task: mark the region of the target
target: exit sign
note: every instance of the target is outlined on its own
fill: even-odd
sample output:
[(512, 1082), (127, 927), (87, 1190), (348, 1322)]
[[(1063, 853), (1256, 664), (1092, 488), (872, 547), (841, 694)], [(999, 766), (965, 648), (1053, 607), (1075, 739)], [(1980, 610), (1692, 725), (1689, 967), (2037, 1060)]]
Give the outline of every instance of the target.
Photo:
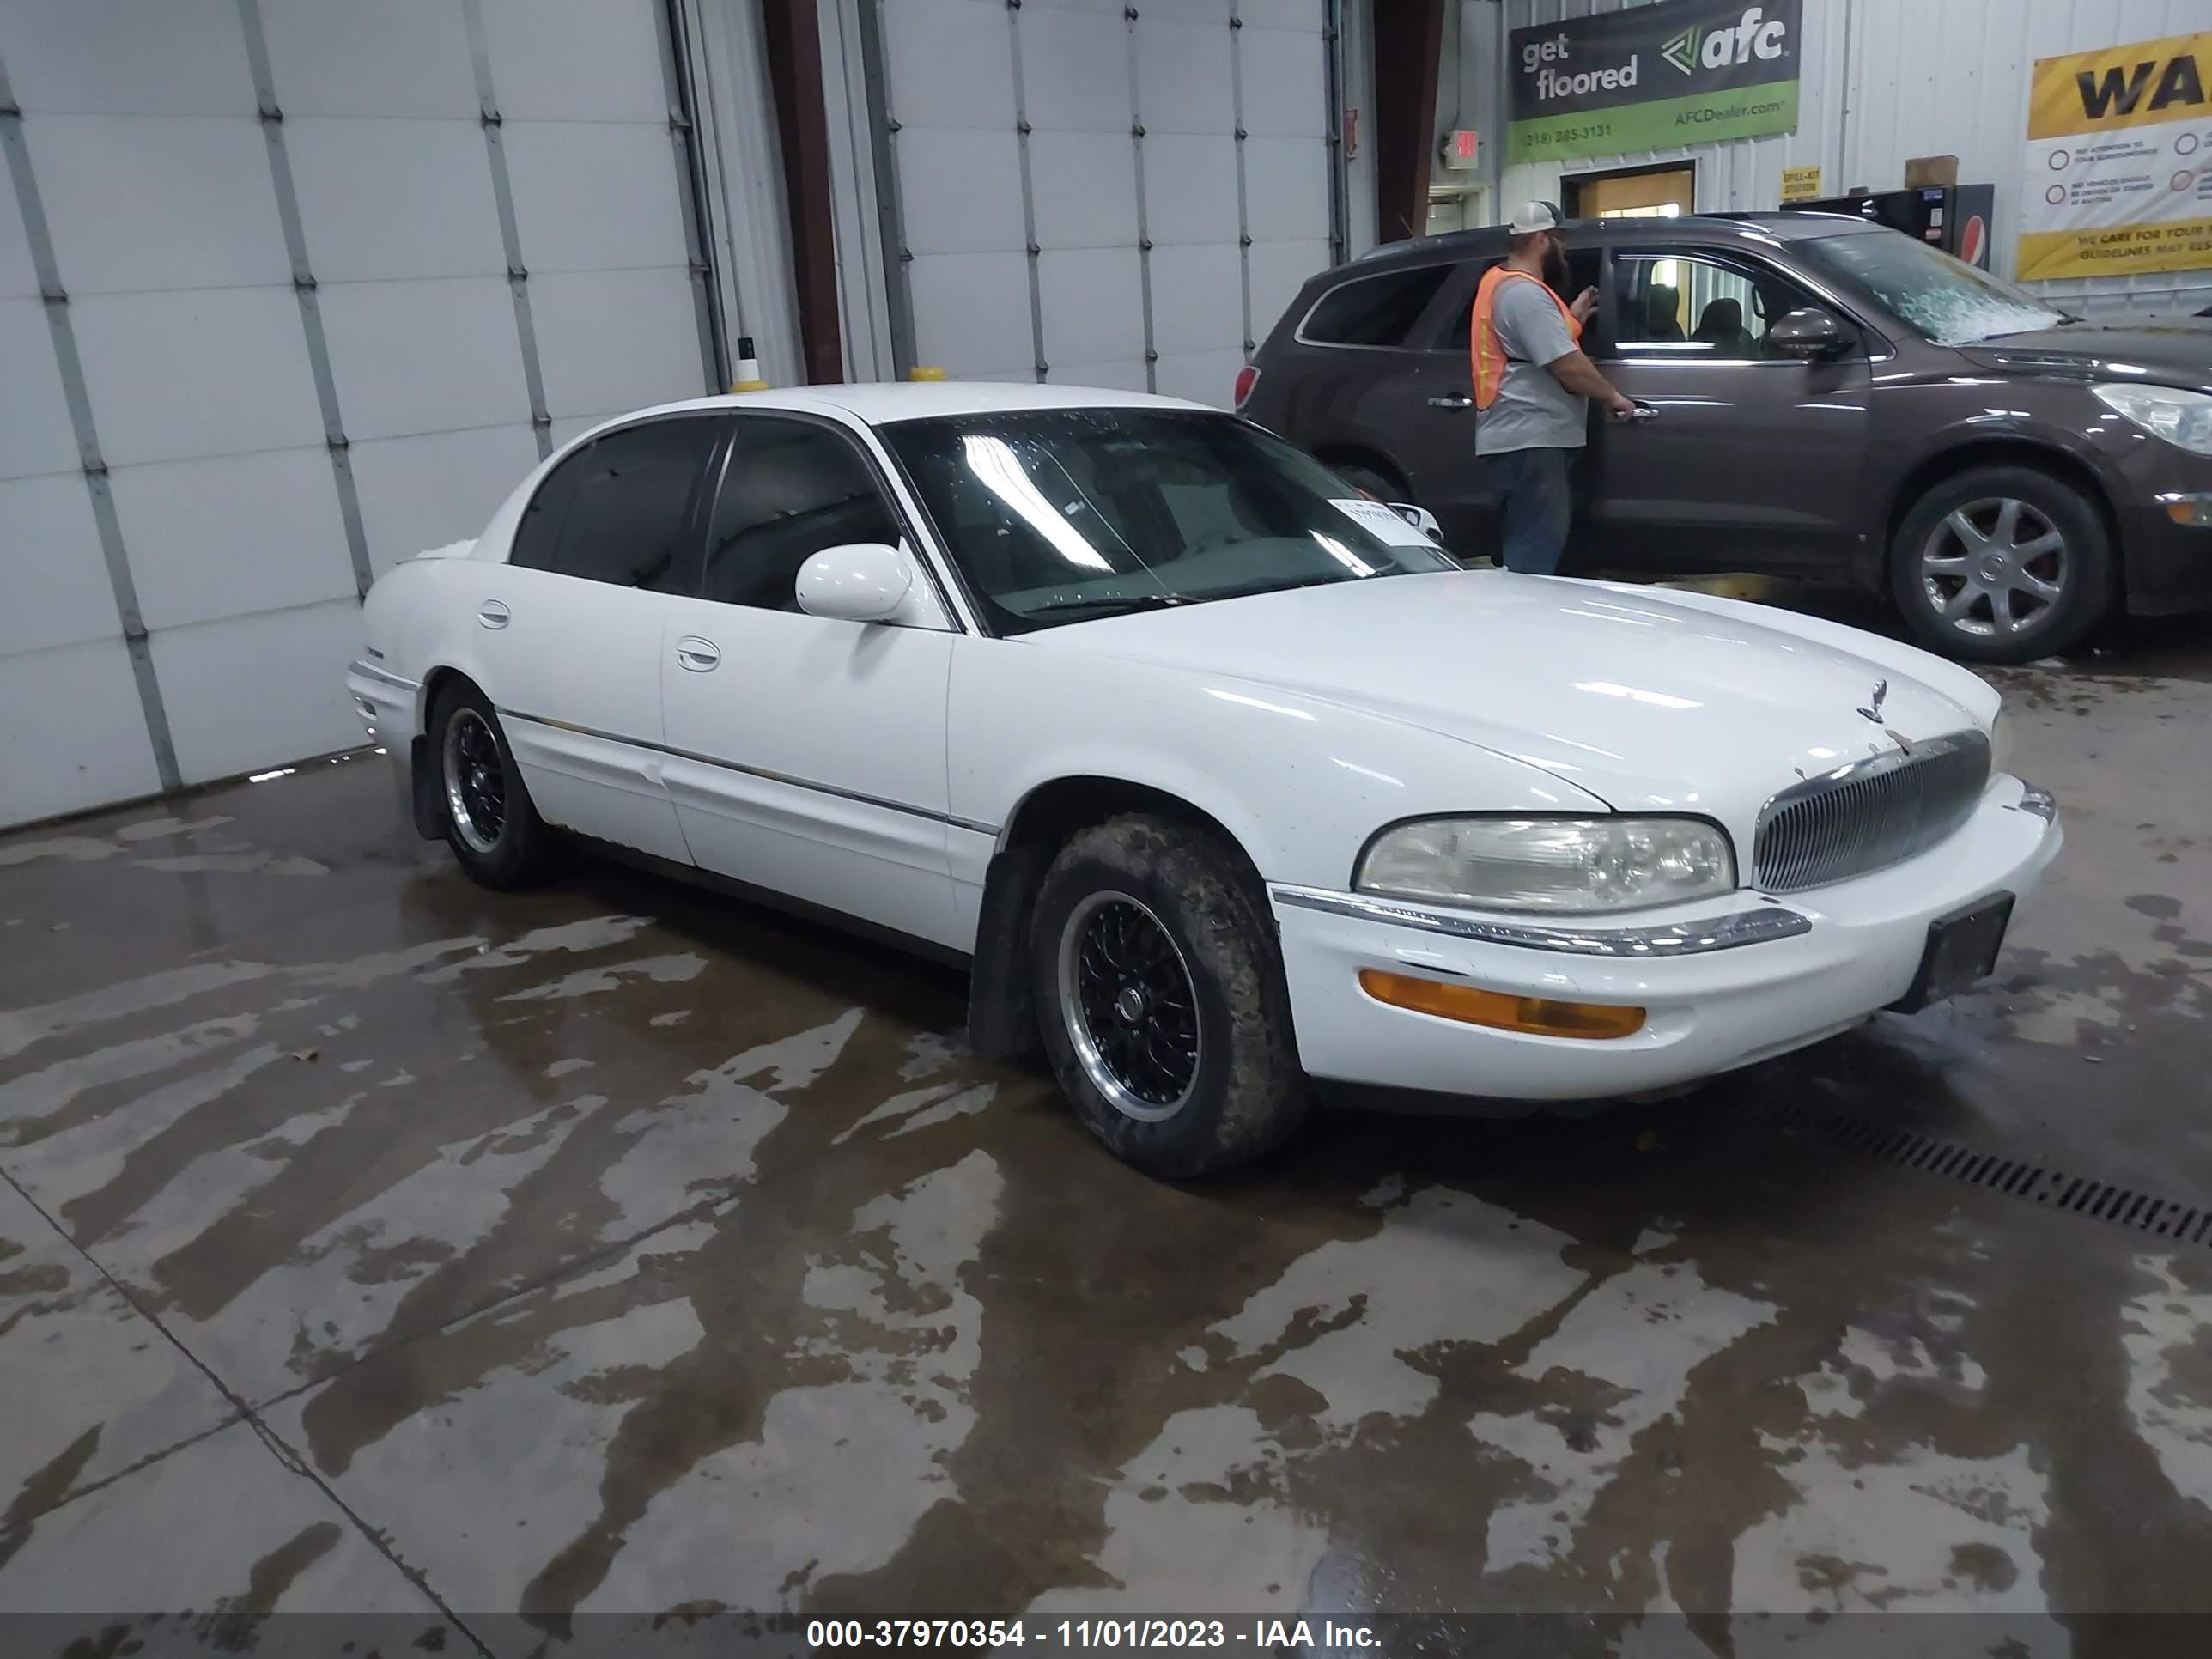
[(1474, 170), (1479, 166), (1479, 132), (1474, 130), (1454, 130), (1446, 134), (1443, 157), (1445, 167), (1450, 170)]

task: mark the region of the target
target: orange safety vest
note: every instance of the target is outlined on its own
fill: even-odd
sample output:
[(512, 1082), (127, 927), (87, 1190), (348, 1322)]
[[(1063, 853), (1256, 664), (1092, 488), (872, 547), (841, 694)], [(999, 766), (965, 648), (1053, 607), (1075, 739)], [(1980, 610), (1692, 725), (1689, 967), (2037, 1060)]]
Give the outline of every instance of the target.
[(1485, 272), (1481, 277), (1473, 307), (1470, 343), (1474, 402), (1478, 410), (1486, 410), (1497, 401), (1509, 361), (1498, 339), (1493, 319), (1493, 310), (1498, 292), (1506, 280), (1516, 279), (1535, 283), (1558, 307), (1571, 338), (1579, 343), (1583, 327), (1565, 302), (1540, 279), (1498, 264)]

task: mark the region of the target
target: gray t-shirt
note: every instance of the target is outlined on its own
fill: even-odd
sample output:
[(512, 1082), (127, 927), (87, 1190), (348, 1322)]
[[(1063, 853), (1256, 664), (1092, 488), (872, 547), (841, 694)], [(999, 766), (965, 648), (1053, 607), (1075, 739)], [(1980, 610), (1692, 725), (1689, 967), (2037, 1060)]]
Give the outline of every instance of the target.
[(1552, 297), (1536, 282), (1510, 277), (1500, 283), (1493, 301), (1492, 319), (1499, 343), (1508, 361), (1496, 403), (1478, 414), (1475, 447), (1479, 456), (1540, 447), (1579, 447), (1587, 441), (1587, 399), (1565, 389), (1546, 365), (1578, 349)]

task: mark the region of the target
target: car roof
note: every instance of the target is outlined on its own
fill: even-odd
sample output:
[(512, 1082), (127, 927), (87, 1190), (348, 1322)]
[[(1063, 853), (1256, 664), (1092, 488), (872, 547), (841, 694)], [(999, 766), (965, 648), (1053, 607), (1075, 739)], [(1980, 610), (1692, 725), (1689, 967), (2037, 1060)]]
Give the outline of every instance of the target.
[(1181, 399), (1115, 389), (1048, 384), (972, 381), (925, 381), (838, 384), (767, 390), (674, 402), (620, 417), (625, 421), (644, 416), (717, 409), (842, 416), (877, 426), (922, 418), (1039, 410), (1120, 408), (1223, 413), (1218, 409)]
[[(1633, 218), (1568, 220), (1563, 226), (1571, 246), (1600, 247), (1662, 235), (1717, 246), (1776, 243), (1844, 234), (1873, 234), (1884, 228), (1855, 216), (1822, 211), (1777, 211), (1720, 215), (1692, 215), (1668, 219)], [(1382, 244), (1338, 270), (1370, 270), (1494, 255), (1505, 246), (1509, 232), (1502, 225)]]

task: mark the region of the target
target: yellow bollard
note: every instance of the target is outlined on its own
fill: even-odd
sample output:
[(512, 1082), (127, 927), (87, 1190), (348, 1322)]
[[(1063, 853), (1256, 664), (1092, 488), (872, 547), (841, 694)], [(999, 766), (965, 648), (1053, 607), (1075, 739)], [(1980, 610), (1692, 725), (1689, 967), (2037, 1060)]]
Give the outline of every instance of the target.
[(732, 395), (768, 390), (769, 383), (762, 377), (755, 354), (754, 342), (750, 337), (739, 337), (735, 376), (729, 389)]
[(943, 382), (949, 379), (946, 370), (942, 367), (935, 366), (916, 365), (909, 370), (909, 380), (915, 382)]

